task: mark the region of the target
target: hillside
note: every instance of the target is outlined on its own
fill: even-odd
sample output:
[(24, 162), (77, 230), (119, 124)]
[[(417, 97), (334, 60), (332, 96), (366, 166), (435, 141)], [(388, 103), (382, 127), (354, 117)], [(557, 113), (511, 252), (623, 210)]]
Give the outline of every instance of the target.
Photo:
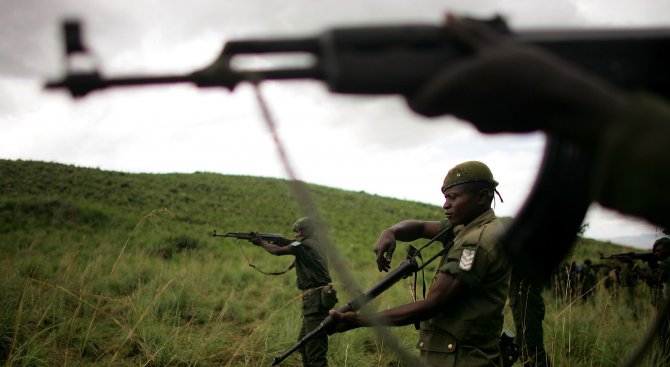
[[(267, 271), (285, 270), (291, 259), (272, 257), (243, 241), (208, 237), (211, 230), (277, 232), (291, 237), (290, 226), (300, 215), (286, 180), (207, 173), (181, 174), (132, 174), (43, 162), (0, 160), (0, 232), (1, 270), (0, 359), (11, 365), (55, 366), (60, 365), (228, 365), (268, 365), (270, 358), (294, 342), (298, 314), (294, 275), (267, 278), (248, 266), (249, 262)], [(366, 287), (382, 277), (373, 266), (372, 246), (382, 228), (403, 219), (440, 219), (441, 207), (309, 184), (308, 189), (328, 227), (335, 247), (360, 285)], [(371, 335), (357, 331), (333, 338), (332, 350), (345, 351), (351, 365), (363, 365), (379, 358), (395, 360)], [(631, 250), (582, 238), (575, 247), (573, 260), (597, 259), (598, 255)], [(377, 300), (376, 307), (385, 308), (411, 299), (407, 287), (398, 285)], [(414, 345), (414, 330), (397, 331), (404, 345)], [(283, 365), (299, 365), (299, 359), (288, 359)], [(349, 297), (341, 291), (340, 303)], [(395, 263), (403, 258), (399, 249)], [(338, 352), (336, 362), (346, 355)], [(341, 285), (337, 273), (334, 284)]]

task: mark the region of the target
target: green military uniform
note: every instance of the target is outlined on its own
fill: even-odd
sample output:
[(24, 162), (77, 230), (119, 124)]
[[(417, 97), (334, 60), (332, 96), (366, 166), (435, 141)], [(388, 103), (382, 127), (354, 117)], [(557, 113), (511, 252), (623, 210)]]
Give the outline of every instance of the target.
[[(292, 253), (295, 257), (295, 264), (297, 279), (297, 288), (303, 291), (303, 321), (298, 340), (314, 329), (328, 316), (328, 312), (337, 302), (335, 292), (329, 284), (332, 282), (328, 269), (328, 260), (323, 250), (319, 246), (315, 239), (309, 237), (291, 243)], [(328, 336), (324, 330), (309, 341), (300, 350), (304, 367), (316, 367), (327, 366)]]
[(451, 274), (469, 286), (468, 295), (456, 304), (450, 306), (449, 310), (421, 323), (420, 339), (417, 346), (420, 350), (422, 361), (432, 366), (489, 366), (502, 365), (498, 342), (503, 327), (503, 310), (508, 293), (510, 270), (510, 264), (498, 240), (504, 227), (491, 208), (466, 225), (460, 225), (453, 228), (453, 246), (442, 258), (438, 271)]
[(511, 309), (514, 321), (516, 331), (515, 342), (521, 346), (521, 360), (524, 367), (536, 366), (535, 367), (551, 365), (544, 347), (543, 332), (543, 328), (542, 323), (545, 316), (545, 304), (542, 295), (542, 286), (538, 284), (533, 284), (523, 277), (519, 276), (517, 272), (512, 271), (509, 293), (509, 305)]
[[(660, 262), (657, 270), (659, 273), (658, 279), (661, 290), (659, 296), (663, 298), (656, 303), (657, 307), (657, 311), (661, 311), (664, 304), (670, 297), (670, 257), (669, 257)], [(663, 360), (667, 363), (670, 362), (670, 310), (663, 315), (658, 333), (658, 339)], [(659, 241), (670, 241), (666, 238)]]

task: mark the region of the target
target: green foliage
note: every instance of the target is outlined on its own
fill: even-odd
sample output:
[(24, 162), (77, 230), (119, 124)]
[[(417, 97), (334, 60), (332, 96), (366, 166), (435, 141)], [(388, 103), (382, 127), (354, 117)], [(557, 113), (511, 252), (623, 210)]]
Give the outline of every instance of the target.
[[(252, 366), (269, 365), (272, 358), (294, 343), (300, 322), (300, 299), (293, 274), (271, 277), (258, 273), (249, 264), (268, 271), (286, 270), (292, 259), (272, 256), (244, 241), (209, 237), (211, 230), (274, 232), (290, 237), (291, 225), (300, 214), (286, 180), (207, 173), (181, 174), (131, 174), (40, 162), (0, 160), (0, 293), (0, 361), (7, 366)], [(371, 248), (381, 230), (391, 224), (409, 218), (428, 220), (442, 218), (441, 207), (318, 186), (306, 185), (326, 223), (333, 244), (362, 289), (382, 278), (373, 265)], [(561, 301), (549, 303), (547, 320), (547, 346), (559, 366), (581, 366), (590, 365), (611, 366), (621, 360), (622, 351), (631, 350), (640, 337), (628, 331), (646, 327), (647, 319), (623, 322), (626, 310), (619, 309), (605, 297), (597, 307), (580, 307)], [(379, 341), (369, 329), (331, 336), (329, 359), (334, 366), (398, 366), (402, 364), (384, 341)], [(411, 278), (380, 296), (371, 306), (382, 310), (411, 300)], [(598, 251), (609, 252), (605, 245), (589, 239), (580, 239), (573, 253), (574, 259), (597, 258)], [(410, 326), (389, 331), (413, 354), (417, 332)], [(341, 304), (349, 299), (337, 274), (334, 276)], [(299, 356), (292, 356), (281, 365), (301, 366)], [(398, 249), (394, 262), (402, 261), (403, 250)], [(427, 283), (433, 272), (426, 270)]]

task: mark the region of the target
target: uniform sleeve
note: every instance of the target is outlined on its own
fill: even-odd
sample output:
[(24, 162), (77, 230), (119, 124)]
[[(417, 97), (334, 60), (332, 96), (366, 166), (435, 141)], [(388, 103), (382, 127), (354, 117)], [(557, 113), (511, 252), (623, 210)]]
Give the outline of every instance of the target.
[(478, 286), (486, 274), (491, 265), (491, 261), (490, 254), (483, 248), (476, 244), (470, 245), (466, 244), (454, 248), (448, 253), (447, 260), (438, 271), (453, 275), (462, 282), (466, 283), (471, 288)]
[(668, 145), (670, 138), (670, 105), (663, 99), (647, 94), (638, 93), (630, 95), (626, 112), (602, 136), (596, 155), (596, 173), (594, 179), (594, 190), (597, 200), (603, 205), (621, 212), (644, 218), (655, 224), (664, 225), (670, 222), (670, 189), (670, 149)]

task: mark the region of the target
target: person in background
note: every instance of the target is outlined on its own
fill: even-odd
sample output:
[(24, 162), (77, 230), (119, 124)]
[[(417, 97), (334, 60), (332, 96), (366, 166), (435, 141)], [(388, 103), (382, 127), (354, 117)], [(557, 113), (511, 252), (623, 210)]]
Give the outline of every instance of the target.
[[(332, 281), (329, 271), (327, 254), (320, 246), (318, 239), (314, 235), (314, 224), (310, 218), (305, 217), (296, 221), (292, 228), (296, 239), (293, 243), (286, 246), (281, 246), (268, 242), (257, 236), (249, 240), (254, 244), (261, 247), (271, 254), (279, 256), (290, 255), (295, 257), (295, 265), (297, 280), (297, 288), (303, 292), (302, 299), (302, 311), (303, 319), (298, 340), (313, 330), (328, 316), (328, 312), (337, 302), (336, 292), (332, 285)], [(315, 337), (309, 340), (300, 350), (304, 367), (322, 367), (327, 366), (328, 336), (325, 331), (318, 333)]]

